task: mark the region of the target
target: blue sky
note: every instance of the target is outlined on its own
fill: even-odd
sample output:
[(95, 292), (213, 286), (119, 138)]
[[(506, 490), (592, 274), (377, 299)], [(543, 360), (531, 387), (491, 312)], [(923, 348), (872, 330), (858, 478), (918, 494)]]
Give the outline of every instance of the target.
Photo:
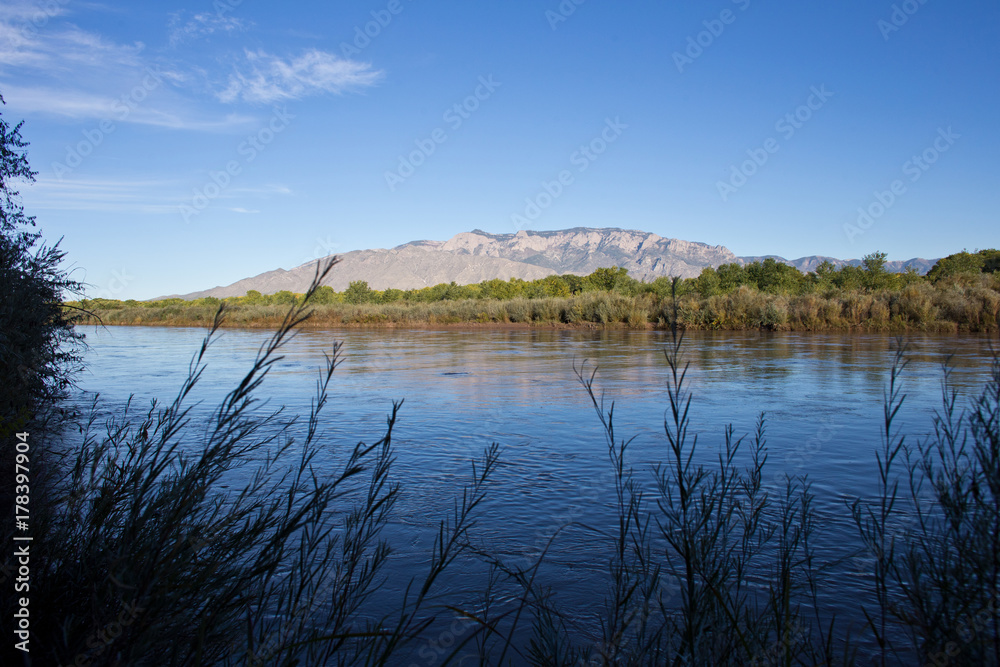
[(606, 0), (477, 1), (425, 0), (273, 3), (245, 0), (149, 3), (6, 0), (0, 8), (0, 88), (8, 121), (21, 120), (38, 183), (22, 188), (23, 202), (49, 239), (61, 237), (79, 278), (92, 284), (91, 295), (139, 299), (203, 289), (331, 253), (448, 237), (477, 228), (495, 233), (588, 226), (642, 229), (668, 237), (728, 246), (738, 255), (777, 254), (791, 258), (815, 254), (852, 258), (880, 249), (896, 260), (999, 246), (1000, 5), (993, 1), (775, 2), (724, 0), (688, 3), (613, 3)]

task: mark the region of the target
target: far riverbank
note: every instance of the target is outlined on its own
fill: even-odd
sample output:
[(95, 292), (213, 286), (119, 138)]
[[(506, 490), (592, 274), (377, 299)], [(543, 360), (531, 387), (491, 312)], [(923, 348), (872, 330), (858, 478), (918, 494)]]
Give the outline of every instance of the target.
[[(673, 301), (670, 297), (651, 293), (630, 296), (611, 292), (591, 292), (567, 297), (496, 299), (469, 299), (428, 302), (396, 302), (384, 304), (316, 304), (304, 326), (310, 328), (346, 327), (351, 328), (578, 328), (668, 329), (675, 319), (680, 328), (692, 330), (747, 330), (909, 333), (983, 333), (997, 331), (1000, 318), (1000, 293), (994, 281), (967, 284), (955, 283), (947, 285), (911, 284), (900, 290), (858, 291), (834, 290), (796, 295), (770, 294), (744, 285), (731, 292), (706, 297), (688, 293)], [(210, 326), (222, 301), (205, 299), (196, 301), (145, 302), (97, 300), (75, 303), (81, 324), (173, 326)], [(225, 303), (225, 327), (269, 329), (279, 327), (291, 304), (246, 304), (237, 300)]]

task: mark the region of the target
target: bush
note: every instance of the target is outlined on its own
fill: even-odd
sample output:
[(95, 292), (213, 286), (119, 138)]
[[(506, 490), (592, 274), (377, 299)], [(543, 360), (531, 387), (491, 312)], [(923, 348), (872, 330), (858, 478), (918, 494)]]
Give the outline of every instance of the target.
[(987, 250), (975, 253), (962, 252), (953, 254), (939, 260), (928, 273), (928, 279), (935, 282), (941, 279), (966, 274), (978, 275), (987, 268), (987, 260), (991, 261), (989, 268), (995, 271), (997, 250)]
[(535, 322), (556, 322), (560, 320), (560, 313), (557, 300), (551, 299), (539, 299), (530, 301), (531, 307), (531, 319)]
[(530, 300), (520, 298), (511, 300), (505, 303), (506, 315), (510, 322), (521, 323), (531, 322), (532, 309)]
[(33, 182), (35, 173), (31, 171), (24, 149), (27, 145), (19, 134), (23, 123), (11, 127), (0, 113), (0, 361), (0, 438), (7, 442), (16, 431), (25, 429), (30, 422), (48, 418), (47, 412), (64, 393), (80, 363), (78, 344), (82, 338), (73, 331), (73, 315), (62, 307), (65, 292), (82, 294), (82, 285), (70, 279), (60, 266), (65, 254), (57, 245), (42, 244), (40, 231), (33, 231), (36, 219), (26, 215), (20, 203), (16, 181)]
[[(255, 411), (255, 393), (279, 358), (281, 347), (308, 316), (302, 304), (286, 312), (284, 322), (262, 348), (246, 376), (218, 407), (208, 425), (191, 423), (187, 405), (205, 367), (206, 354), (225, 314), (220, 309), (175, 401), (163, 410), (154, 404), (146, 413), (135, 415), (130, 407), (106, 420), (100, 433), (95, 410), (51, 490), (31, 507), (46, 515), (45, 540), (32, 545), (32, 606), (61, 621), (33, 625), (32, 653), (46, 664), (134, 665), (384, 664), (421, 633), (428, 599), (440, 574), (468, 548), (465, 536), (499, 452), (491, 446), (450, 519), (441, 523), (426, 575), (390, 614), (386, 609), (373, 631), (364, 617), (366, 600), (378, 586), (390, 550), (380, 535), (398, 496), (400, 486), (389, 478), (393, 461), (392, 436), (400, 404), (394, 404), (383, 436), (373, 445), (358, 444), (344, 451), (338, 471), (318, 471), (312, 464), (320, 446), (319, 416), (341, 355), (335, 343), (320, 378), (308, 421)], [(103, 645), (93, 640), (96, 631), (122, 619), (119, 632)], [(234, 479), (248, 480), (227, 492)]]
[(932, 289), (926, 285), (910, 285), (891, 300), (890, 304), (892, 315), (899, 315), (907, 321), (918, 324), (934, 322), (937, 318)]

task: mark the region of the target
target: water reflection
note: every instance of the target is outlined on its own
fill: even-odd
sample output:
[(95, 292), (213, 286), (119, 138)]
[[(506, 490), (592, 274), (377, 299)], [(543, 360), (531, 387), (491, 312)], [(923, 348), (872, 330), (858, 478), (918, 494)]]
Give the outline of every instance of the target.
[[(598, 368), (598, 385), (616, 405), (617, 430), (626, 437), (636, 435), (631, 459), (639, 477), (651, 481), (650, 468), (666, 456), (663, 423), (667, 369), (662, 352), (670, 334), (659, 332), (556, 330), (302, 330), (288, 346), (262, 391), (276, 405), (287, 405), (292, 413), (307, 413), (317, 370), (338, 339), (345, 342), (343, 365), (337, 373), (323, 423), (326, 458), (318, 463), (332, 468), (345, 449), (359, 440), (372, 442), (381, 435), (392, 400), (406, 399), (396, 434), (398, 457), (396, 472), (406, 491), (389, 535), (397, 550), (396, 567), (386, 593), (400, 592), (431, 543), (438, 520), (452, 510), (454, 494), (468, 478), (468, 462), (494, 440), (504, 447), (503, 459), (477, 530), (482, 543), (509, 556), (531, 557), (538, 540), (569, 520), (608, 526), (614, 511), (607, 452), (600, 426), (574, 374), (574, 364)], [(810, 476), (820, 518), (820, 548), (833, 560), (848, 554), (856, 540), (844, 502), (875, 491), (874, 451), (879, 442), (883, 391), (892, 357), (893, 339), (885, 336), (762, 332), (700, 332), (687, 335), (684, 351), (694, 398), (692, 431), (698, 432), (702, 457), (716, 457), (726, 423), (733, 423), (738, 435), (751, 432), (761, 410), (768, 417), (769, 477), (789, 473)], [(111, 405), (121, 405), (132, 391), (141, 399), (173, 399), (204, 332), (199, 329), (139, 328), (86, 329), (91, 348), (82, 388), (101, 392)], [(955, 386), (966, 401), (987, 375), (990, 340), (979, 337), (914, 336), (904, 383), (907, 398), (898, 422), (913, 439), (931, 431), (930, 417), (940, 404), (941, 364), (950, 356)], [(589, 608), (604, 592), (603, 570), (607, 545), (589, 531), (566, 529), (553, 546), (545, 573), (568, 607)], [(268, 336), (266, 332), (227, 330), (209, 353), (209, 369), (196, 396), (203, 401), (194, 414), (204, 414), (234, 386)], [(855, 612), (837, 588), (835, 577), (823, 601), (846, 615)], [(451, 585), (475, 590), (482, 581), (459, 577)]]

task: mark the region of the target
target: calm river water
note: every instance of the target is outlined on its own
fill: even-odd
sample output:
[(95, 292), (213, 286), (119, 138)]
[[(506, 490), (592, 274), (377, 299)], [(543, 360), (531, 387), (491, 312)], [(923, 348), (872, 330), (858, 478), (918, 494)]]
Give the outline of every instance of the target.
[[(406, 399), (395, 434), (398, 459), (394, 473), (405, 491), (390, 530), (395, 566), (385, 594), (396, 592), (411, 577), (422, 573), (438, 521), (451, 511), (456, 493), (469, 476), (469, 464), (492, 441), (502, 445), (502, 462), (474, 535), (482, 544), (511, 558), (532, 555), (535, 541), (568, 518), (609, 529), (613, 502), (607, 447), (590, 401), (574, 375), (574, 364), (598, 365), (597, 385), (615, 405), (616, 429), (624, 437), (636, 436), (630, 458), (640, 480), (651, 480), (651, 465), (667, 457), (663, 432), (667, 371), (662, 351), (670, 335), (660, 332), (548, 330), (351, 330), (299, 332), (261, 390), (261, 396), (306, 417), (323, 356), (337, 339), (345, 343), (344, 363), (336, 373), (322, 427), (330, 467), (356, 441), (374, 442), (381, 436), (393, 400)], [(758, 413), (766, 411), (769, 458), (766, 479), (785, 472), (810, 476), (820, 517), (818, 543), (830, 560), (848, 555), (857, 538), (844, 503), (875, 490), (875, 449), (879, 446), (883, 393), (892, 356), (889, 336), (800, 333), (689, 333), (684, 347), (693, 394), (692, 415), (700, 451), (707, 457), (717, 454), (725, 425), (732, 422), (737, 435), (752, 433)], [(193, 328), (87, 327), (88, 367), (80, 382), (84, 391), (99, 391), (112, 408), (133, 394), (139, 402), (172, 400), (206, 331)], [(930, 431), (932, 413), (940, 404), (941, 365), (950, 354), (963, 404), (978, 390), (989, 369), (989, 338), (915, 336), (903, 383), (907, 398), (898, 422), (912, 443)], [(555, 540), (543, 577), (583, 625), (605, 595), (607, 541), (584, 529), (567, 529)], [(196, 397), (202, 401), (196, 412), (206, 413), (234, 386), (269, 333), (255, 330), (226, 330), (208, 354), (209, 367)], [(853, 569), (848, 561), (831, 576), (824, 603), (842, 615), (857, 617), (858, 600), (847, 593)], [(446, 589), (459, 594), (484, 587), (480, 571), (471, 567), (446, 581)]]

